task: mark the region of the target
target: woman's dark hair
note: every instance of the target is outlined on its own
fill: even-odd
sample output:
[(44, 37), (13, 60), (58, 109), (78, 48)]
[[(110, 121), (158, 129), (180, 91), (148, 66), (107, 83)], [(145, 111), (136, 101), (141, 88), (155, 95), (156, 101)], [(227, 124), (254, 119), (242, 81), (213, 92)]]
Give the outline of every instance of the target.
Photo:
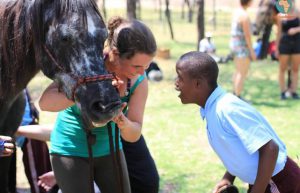
[(121, 58), (125, 58), (129, 59), (137, 53), (142, 53), (151, 55), (155, 54), (157, 47), (155, 39), (150, 29), (146, 25), (139, 21), (135, 20), (129, 21), (121, 17), (116, 16), (110, 19), (108, 23), (108, 28), (109, 32), (108, 39), (108, 44), (111, 48), (115, 46), (118, 50)]
[(247, 5), (250, 1), (253, 1), (251, 0), (240, 0), (240, 4), (243, 6)]

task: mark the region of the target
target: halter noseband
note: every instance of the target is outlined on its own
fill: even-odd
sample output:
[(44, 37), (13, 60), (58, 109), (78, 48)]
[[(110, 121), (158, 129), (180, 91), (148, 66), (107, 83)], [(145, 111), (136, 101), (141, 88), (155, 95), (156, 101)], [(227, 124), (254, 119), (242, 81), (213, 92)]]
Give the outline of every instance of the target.
[[(79, 77), (72, 74), (69, 75), (76, 80), (76, 83), (71, 90), (72, 90), (72, 100), (75, 101), (75, 92), (78, 87), (83, 84), (85, 84), (91, 82), (101, 81), (108, 80), (119, 80), (119, 79), (113, 72), (112, 74), (110, 73), (111, 74), (95, 75), (96, 76)], [(59, 64), (55, 59), (49, 50), (46, 46), (47, 45), (43, 45), (44, 48), (47, 54), (52, 61), (61, 71), (65, 72), (65, 70), (62, 65)]]

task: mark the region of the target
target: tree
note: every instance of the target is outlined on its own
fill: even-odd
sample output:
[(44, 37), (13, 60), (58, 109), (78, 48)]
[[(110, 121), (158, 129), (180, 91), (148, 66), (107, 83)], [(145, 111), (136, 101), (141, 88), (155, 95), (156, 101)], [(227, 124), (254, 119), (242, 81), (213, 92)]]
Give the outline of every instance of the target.
[(193, 9), (191, 4), (189, 0), (183, 0), (182, 4), (182, 8), (181, 17), (183, 20), (185, 17), (185, 12), (184, 10), (186, 4), (188, 8), (188, 22), (191, 23), (192, 21), (193, 13)]
[(167, 20), (170, 30), (171, 35), (171, 39), (174, 40), (174, 35), (172, 25), (171, 18), (171, 14), (169, 8), (169, 0), (167, 0), (165, 1), (166, 5), (166, 8), (165, 13)]
[(200, 40), (204, 38), (205, 28), (204, 10), (204, 0), (197, 0), (198, 9), (197, 14), (197, 28), (198, 34), (197, 49), (198, 51), (198, 44), (200, 41)]
[(127, 0), (127, 18), (130, 20), (138, 18), (136, 16), (136, 0)]
[(105, 3), (105, 0), (103, 0), (102, 4), (102, 8), (103, 14), (105, 19), (107, 19), (107, 15)]

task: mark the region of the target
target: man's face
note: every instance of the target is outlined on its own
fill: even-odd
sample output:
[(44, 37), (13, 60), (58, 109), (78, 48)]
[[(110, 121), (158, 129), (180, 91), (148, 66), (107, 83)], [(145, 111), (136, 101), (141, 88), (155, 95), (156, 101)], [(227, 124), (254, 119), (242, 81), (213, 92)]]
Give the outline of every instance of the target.
[(178, 97), (180, 98), (182, 103), (185, 104), (192, 103), (196, 102), (192, 99), (194, 98), (193, 93), (194, 92), (196, 88), (195, 87), (196, 81), (188, 76), (188, 74), (184, 69), (184, 67), (179, 64), (176, 64), (176, 69), (177, 75), (175, 83), (175, 90), (179, 91), (180, 92)]

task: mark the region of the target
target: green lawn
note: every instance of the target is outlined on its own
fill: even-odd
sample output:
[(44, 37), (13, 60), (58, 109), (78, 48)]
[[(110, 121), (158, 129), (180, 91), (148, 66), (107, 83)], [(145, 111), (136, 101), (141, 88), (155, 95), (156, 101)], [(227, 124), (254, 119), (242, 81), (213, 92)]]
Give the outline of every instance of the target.
[[(205, 123), (200, 119), (199, 108), (194, 105), (189, 105), (183, 106), (177, 96), (178, 94), (174, 89), (174, 80), (176, 76), (175, 69), (175, 64), (178, 57), (185, 52), (196, 49), (196, 23), (190, 24), (180, 19), (180, 13), (173, 13), (174, 26), (175, 32), (175, 41), (171, 41), (169, 37), (169, 32), (165, 21), (158, 21), (158, 13), (151, 14), (149, 10), (145, 10), (143, 14), (144, 21), (150, 26), (156, 37), (159, 48), (169, 48), (171, 52), (171, 59), (166, 60), (157, 58), (155, 59), (163, 70), (164, 76), (164, 81), (157, 83), (149, 83), (150, 90), (145, 114), (143, 131), (149, 147), (156, 162), (159, 172), (161, 181), (160, 185), (161, 193), (204, 193), (211, 192), (214, 186), (223, 175), (224, 168), (210, 147), (206, 138)], [(299, 117), (300, 101), (295, 101), (291, 100), (283, 101), (279, 100), (279, 90), (277, 81), (278, 63), (268, 60), (258, 61), (251, 64), (251, 69), (247, 80), (245, 84), (244, 93), (245, 98), (251, 101), (254, 106), (265, 115), (286, 145), (290, 156), (299, 163), (300, 131)], [(227, 24), (217, 27), (217, 31), (213, 31), (219, 54), (224, 55), (229, 52), (228, 47), (230, 28)], [(219, 84), (229, 91), (233, 90), (232, 89), (231, 77), (235, 66), (231, 62), (227, 64), (219, 64), (220, 69)], [(40, 74), (29, 84), (35, 99), (41, 93), (49, 81)], [(49, 123), (53, 122), (56, 114), (41, 112), (41, 123)], [(247, 186), (238, 180), (237, 183), (242, 193), (246, 191)], [(212, 30), (212, 26), (207, 25), (208, 30)], [(116, 14), (112, 10), (111, 15)]]

